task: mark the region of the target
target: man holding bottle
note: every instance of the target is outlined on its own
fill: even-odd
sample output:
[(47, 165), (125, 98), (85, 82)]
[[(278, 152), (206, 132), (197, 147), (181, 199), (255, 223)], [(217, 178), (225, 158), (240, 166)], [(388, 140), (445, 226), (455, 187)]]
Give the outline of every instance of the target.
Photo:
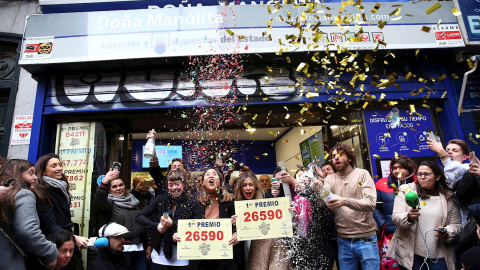
[(376, 234), (377, 226), (372, 214), (375, 208), (376, 202), (376, 191), (373, 179), (368, 171), (363, 169), (354, 168), (356, 158), (355, 154), (348, 145), (337, 143), (331, 151), (333, 165), (337, 172), (329, 175), (325, 177), (324, 181), (318, 180), (314, 182), (314, 187), (317, 191), (317, 194), (322, 194), (321, 189), (324, 188), (331, 190), (334, 198), (328, 199), (326, 203), (328, 208), (335, 211), (335, 220), (337, 233), (338, 251), (338, 258), (340, 269), (344, 270), (348, 269), (357, 270), (360, 263), (363, 269), (379, 269), (380, 265)]

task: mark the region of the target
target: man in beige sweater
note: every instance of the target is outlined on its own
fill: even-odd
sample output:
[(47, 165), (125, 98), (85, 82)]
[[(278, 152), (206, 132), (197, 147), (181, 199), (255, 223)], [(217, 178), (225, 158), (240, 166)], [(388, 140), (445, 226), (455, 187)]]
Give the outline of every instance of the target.
[(377, 226), (373, 217), (376, 201), (376, 191), (374, 182), (368, 171), (363, 169), (354, 168), (356, 158), (355, 154), (348, 145), (337, 143), (330, 153), (334, 167), (338, 171), (334, 174), (329, 175), (322, 181), (315, 181), (316, 189), (324, 187), (330, 189), (336, 197), (327, 201), (327, 207), (335, 212), (335, 220), (338, 236), (337, 240), (338, 244), (338, 258), (340, 269), (345, 270), (350, 269), (357, 270), (360, 263), (362, 268), (370, 270), (379, 269), (380, 265), (376, 234)]

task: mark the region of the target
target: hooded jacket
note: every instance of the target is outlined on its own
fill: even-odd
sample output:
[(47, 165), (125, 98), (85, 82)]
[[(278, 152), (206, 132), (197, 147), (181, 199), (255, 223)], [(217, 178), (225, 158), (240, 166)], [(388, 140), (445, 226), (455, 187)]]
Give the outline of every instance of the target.
[[(405, 200), (405, 194), (408, 192), (416, 192), (416, 183), (409, 183), (411, 184), (401, 186), (398, 195), (395, 199), (395, 203), (392, 218), (393, 221), (398, 227), (394, 234), (387, 252), (387, 257), (391, 257), (397, 260), (400, 265), (408, 269), (412, 269), (414, 258), (416, 230), (418, 229), (418, 222), (409, 222), (407, 216), (410, 209)], [(439, 193), (443, 212), (438, 214), (443, 216), (441, 226), (446, 227), (448, 234), (448, 239), (444, 240), (439, 239), (440, 243), (439, 247), (443, 250), (448, 270), (455, 270), (455, 252), (451, 243), (460, 233), (462, 229), (460, 222), (458, 206), (456, 205), (453, 192), (448, 191), (445, 193)]]
[[(389, 166), (390, 170), (390, 175), (381, 179), (377, 181), (375, 185), (377, 194), (377, 200), (376, 207), (373, 213), (374, 218), (378, 226), (379, 230), (382, 230), (383, 226), (386, 225), (385, 230), (385, 234), (393, 234), (397, 227), (392, 220), (392, 215), (396, 193), (398, 192), (394, 191), (399, 188), (400, 184), (398, 180), (394, 175), (392, 171), (392, 166), (395, 165), (391, 163), (397, 158), (392, 158)], [(415, 171), (411, 174), (407, 176), (402, 184), (410, 183), (416, 181)]]

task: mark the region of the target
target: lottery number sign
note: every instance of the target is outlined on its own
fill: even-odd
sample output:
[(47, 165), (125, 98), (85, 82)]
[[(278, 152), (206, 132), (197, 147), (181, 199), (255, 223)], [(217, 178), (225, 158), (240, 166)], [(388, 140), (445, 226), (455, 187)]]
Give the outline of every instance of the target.
[(260, 239), (287, 237), (291, 237), (293, 234), (291, 216), (288, 209), (290, 204), (289, 198), (285, 197), (280, 198), (253, 200), (235, 201), (235, 209), (237, 216), (236, 222), (237, 228), (237, 238), (239, 241)]
[(231, 219), (205, 219), (201, 220), (178, 220), (178, 234), (182, 241), (178, 243), (177, 256), (178, 259), (192, 260), (207, 259), (233, 259), (233, 246), (228, 243), (232, 236), (232, 226)]

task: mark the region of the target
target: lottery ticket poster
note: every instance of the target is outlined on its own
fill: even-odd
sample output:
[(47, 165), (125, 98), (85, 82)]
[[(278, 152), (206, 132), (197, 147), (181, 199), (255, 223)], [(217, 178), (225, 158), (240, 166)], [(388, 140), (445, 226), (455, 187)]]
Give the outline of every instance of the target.
[(87, 236), (90, 216), (90, 208), (92, 175), (93, 167), (92, 168), (93, 161), (95, 129), (95, 123), (87, 122), (77, 122), (73, 123), (59, 124), (57, 130), (57, 147), (56, 152), (60, 157), (63, 167), (63, 172), (67, 178), (70, 186), (69, 192), (72, 196), (70, 209), (72, 221), (80, 225), (80, 232), (83, 236)]
[(293, 233), (291, 215), (288, 209), (290, 205), (289, 197), (281, 197), (279, 198), (252, 200), (235, 201), (235, 212), (237, 216), (236, 222), (237, 230), (237, 238), (239, 241), (250, 240), (274, 238), (291, 237)]
[(193, 260), (224, 259), (233, 259), (233, 245), (229, 245), (229, 241), (232, 237), (232, 226), (231, 219), (202, 219), (198, 220), (178, 220), (178, 234), (182, 240), (177, 245), (177, 259)]

